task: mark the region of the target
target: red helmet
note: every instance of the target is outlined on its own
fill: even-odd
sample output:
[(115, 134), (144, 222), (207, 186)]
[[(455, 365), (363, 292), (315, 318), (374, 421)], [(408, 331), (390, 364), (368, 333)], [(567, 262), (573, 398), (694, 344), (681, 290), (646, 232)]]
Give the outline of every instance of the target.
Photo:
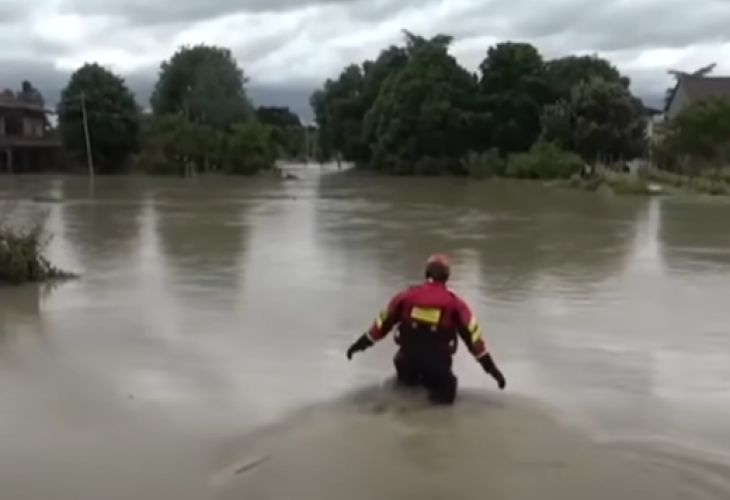
[(437, 253), (430, 256), (427, 260), (425, 266), (425, 275), (426, 279), (432, 279), (432, 280), (445, 283), (449, 279), (450, 273), (450, 265), (448, 256), (443, 253)]

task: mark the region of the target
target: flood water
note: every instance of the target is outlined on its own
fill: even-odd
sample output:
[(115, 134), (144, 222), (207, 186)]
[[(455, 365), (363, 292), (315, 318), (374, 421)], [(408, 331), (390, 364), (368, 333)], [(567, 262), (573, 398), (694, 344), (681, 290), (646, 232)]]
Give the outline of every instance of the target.
[(490, 347), (508, 379), (507, 391), (498, 395), (493, 382), (461, 351), (456, 366), (463, 387), (499, 398), (521, 397), (547, 405), (559, 418), (606, 442), (670, 443), (714, 461), (730, 453), (730, 204), (718, 200), (618, 198), (511, 183), (472, 183), (462, 180), (379, 179), (311, 168), (299, 170), (300, 180), (252, 179), (97, 179), (92, 187), (86, 179), (0, 178), (1, 198), (58, 197), (61, 202), (20, 202), (19, 209), (47, 209), (51, 261), (83, 276), (53, 289), (34, 287), (0, 290), (0, 495), (8, 500), (203, 499), (213, 495), (203, 478), (235, 438), (311, 404), (327, 401), (358, 388), (377, 385), (390, 374), (391, 341), (348, 362), (343, 355), (348, 344), (365, 329), (392, 292), (420, 278), (423, 259), (431, 252), (448, 251), (454, 262), (453, 285), (479, 314)]

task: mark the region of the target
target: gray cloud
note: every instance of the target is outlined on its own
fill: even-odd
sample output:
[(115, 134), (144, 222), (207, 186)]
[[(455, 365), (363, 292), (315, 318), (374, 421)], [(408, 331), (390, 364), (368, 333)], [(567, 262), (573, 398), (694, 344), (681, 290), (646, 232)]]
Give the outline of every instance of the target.
[[(57, 70), (49, 63), (20, 60), (16, 61), (4, 60), (0, 65), (0, 81), (4, 87), (18, 89), (23, 80), (29, 80), (43, 95), (49, 108), (55, 107), (61, 92), (67, 83), (70, 73)], [(308, 99), (314, 89), (306, 84), (276, 85), (264, 85), (251, 82), (249, 89), (249, 94), (256, 105), (277, 106), (287, 106), (306, 120), (311, 120), (311, 112)], [(125, 75), (127, 83), (141, 105), (147, 105), (156, 77), (156, 72), (149, 71)]]
[(82, 13), (101, 15), (108, 15), (123, 18), (129, 22), (138, 26), (151, 26), (164, 24), (197, 22), (242, 13), (280, 13), (302, 8), (309, 5), (346, 4), (351, 0), (209, 0), (205, 1), (197, 0), (84, 0), (63, 0), (61, 6), (62, 12), (71, 13)]
[[(259, 104), (287, 105), (309, 117), (308, 96), (312, 89), (340, 67), (354, 60), (375, 56), (378, 50), (399, 37), (392, 21), (402, 22), (403, 27), (427, 36), (443, 31), (461, 41), (482, 37), (533, 42), (549, 57), (575, 52), (605, 52), (614, 60), (629, 61), (642, 50), (730, 42), (730, 32), (725, 28), (730, 15), (730, 2), (705, 0), (701, 9), (688, 0), (635, 0), (631, 1), (559, 0), (485, 0), (481, 1), (393, 0), (213, 0), (207, 3), (196, 0), (62, 0), (62, 11), (83, 16), (110, 16), (82, 21), (85, 37), (64, 36), (39, 28), (29, 29), (32, 17), (38, 21), (44, 0), (34, 3), (17, 0), (0, 0), (0, 83), (15, 86), (27, 78), (40, 87), (49, 102), (55, 101), (69, 74), (55, 69), (50, 60), (77, 60), (79, 52), (119, 48), (132, 55), (166, 57), (180, 33), (193, 29), (197, 21), (227, 18), (236, 13), (274, 13), (280, 17), (264, 16), (224, 24), (208, 37), (204, 31), (194, 35), (212, 44), (226, 39), (245, 70), (252, 75), (288, 83), (270, 86), (254, 78), (250, 85), (252, 98)], [(660, 102), (664, 86), (670, 82), (662, 69), (631, 72), (635, 92), (654, 105)], [(152, 67), (128, 75), (128, 81), (142, 103), (146, 102), (158, 68)], [(488, 48), (488, 42), (470, 44), (466, 56), (472, 65)], [(323, 7), (303, 15), (295, 15), (290, 11), (307, 6)], [(711, 55), (698, 62), (699, 66), (713, 61)], [(105, 55), (106, 60), (115, 60), (116, 55)]]
[(454, 20), (452, 32), (460, 37), (468, 37), (488, 35), (508, 39), (532, 40), (538, 43), (542, 40), (549, 39), (563, 52), (588, 49), (598, 51), (637, 50), (655, 48), (680, 48), (704, 42), (730, 42), (730, 33), (727, 29), (727, 22), (730, 18), (730, 3), (707, 3), (699, 10), (688, 0), (671, 0), (660, 3), (635, 1), (631, 2), (600, 3), (593, 0), (544, 0), (538, 9), (532, 0), (496, 0), (458, 14), (463, 21)]
[(387, 19), (409, 8), (422, 8), (435, 0), (420, 1), (416, 0), (273, 0), (211, 0), (204, 2), (197, 0), (158, 0), (154, 1), (144, 0), (62, 0), (61, 13), (83, 13), (87, 15), (104, 15), (118, 17), (137, 27), (150, 27), (164, 25), (182, 25), (186, 23), (199, 22), (239, 14), (271, 14), (282, 13), (310, 6), (339, 6), (347, 8), (351, 17), (360, 21), (378, 21)]
[(19, 0), (2, 0), (0, 3), (0, 27), (5, 27), (4, 25), (16, 22), (26, 16), (28, 12), (28, 6), (26, 2)]
[(698, 10), (693, 3), (683, 0), (616, 2), (597, 3), (591, 0), (556, 1), (547, 13), (541, 9), (539, 13), (518, 18), (512, 29), (531, 38), (556, 37), (563, 38), (566, 42), (600, 51), (637, 50), (661, 47), (668, 48), (680, 48), (704, 42), (730, 42), (730, 32), (727, 27), (730, 16), (730, 3), (707, 2)]

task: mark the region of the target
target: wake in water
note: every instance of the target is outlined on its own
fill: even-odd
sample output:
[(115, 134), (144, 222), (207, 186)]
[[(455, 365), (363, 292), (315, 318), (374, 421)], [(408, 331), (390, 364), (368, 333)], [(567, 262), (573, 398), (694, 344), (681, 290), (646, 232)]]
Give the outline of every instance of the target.
[(359, 390), (340, 399), (305, 409), (239, 441), (213, 478), (219, 500), (239, 499), (256, 500), (294, 498), (301, 500), (441, 499), (445, 498), (525, 500), (540, 498), (610, 500), (644, 500), (648, 498), (683, 499), (730, 499), (730, 470), (718, 464), (709, 464), (633, 446), (630, 450), (595, 442), (579, 432), (564, 427), (541, 407), (516, 397), (463, 391), (455, 407), (432, 407), (420, 394), (397, 391), (388, 384)]

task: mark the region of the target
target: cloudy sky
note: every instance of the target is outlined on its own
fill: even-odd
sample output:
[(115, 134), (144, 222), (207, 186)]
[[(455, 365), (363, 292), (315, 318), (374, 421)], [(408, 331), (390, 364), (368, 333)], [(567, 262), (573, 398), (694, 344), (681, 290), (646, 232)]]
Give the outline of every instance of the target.
[(665, 75), (668, 68), (689, 70), (717, 61), (717, 74), (730, 74), (730, 2), (724, 0), (539, 0), (93, 0), (0, 0), (0, 86), (16, 87), (26, 78), (40, 88), (50, 103), (55, 103), (70, 71), (87, 61), (99, 62), (124, 74), (142, 102), (146, 101), (160, 61), (170, 55), (181, 44), (205, 42), (230, 46), (252, 81), (252, 95), (259, 104), (287, 105), (308, 116), (308, 95), (324, 78), (334, 75), (345, 64), (375, 56), (380, 48), (401, 39), (401, 28), (426, 36), (441, 32), (456, 36), (453, 52), (466, 66), (474, 69), (491, 43), (504, 40), (532, 41), (549, 57), (569, 53), (597, 53), (610, 59), (633, 78), (635, 93), (654, 102), (671, 80)]

